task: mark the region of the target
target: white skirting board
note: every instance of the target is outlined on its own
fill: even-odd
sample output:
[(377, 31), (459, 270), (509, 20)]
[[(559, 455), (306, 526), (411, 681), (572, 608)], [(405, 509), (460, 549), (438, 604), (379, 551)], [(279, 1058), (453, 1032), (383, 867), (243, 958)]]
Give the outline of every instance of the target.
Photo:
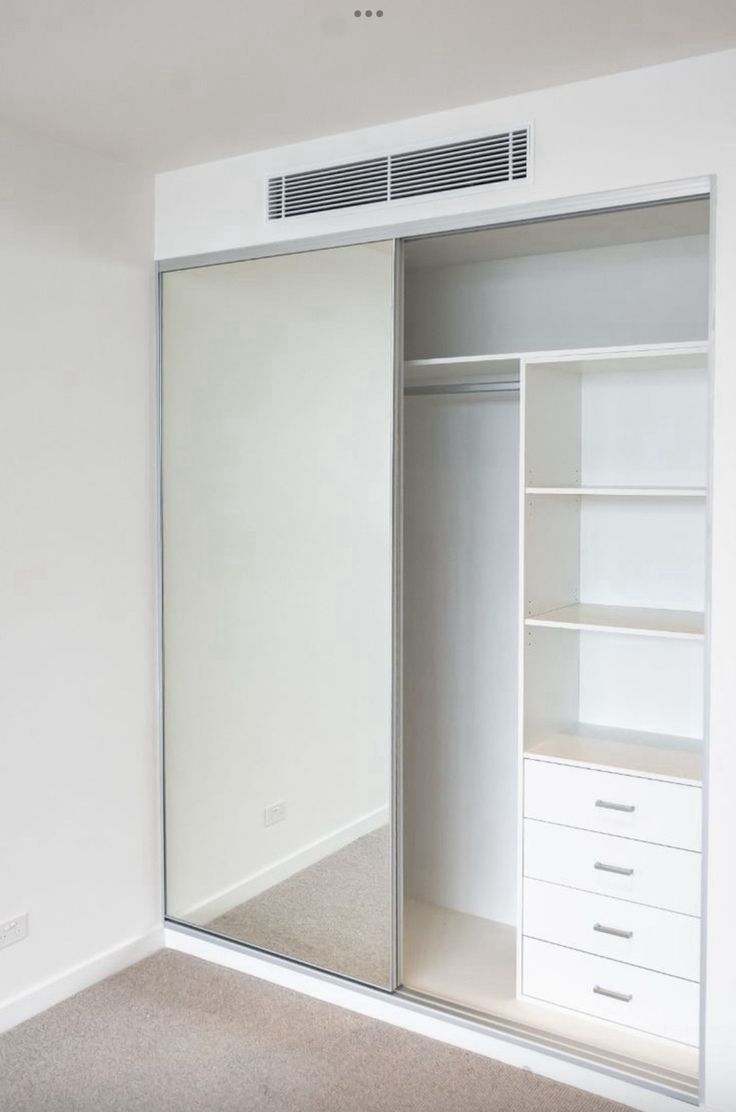
[(689, 1105), (681, 1100), (541, 1052), (439, 1016), (430, 1015), (401, 999), (347, 984), (340, 984), (316, 972), (298, 968), (200, 937), (174, 926), (167, 926), (165, 930), (166, 947), (258, 978), (370, 1017), (571, 1086), (645, 1112), (682, 1112)]
[(129, 940), (114, 948), (106, 951), (40, 984), (0, 1005), (0, 1033), (10, 1029), (100, 981), (147, 957), (164, 946), (164, 930), (158, 927), (143, 936)]
[(175, 918), (197, 925), (204, 925), (308, 867), (335, 853), (362, 836), (377, 830), (389, 822), (389, 807), (381, 807), (315, 841), (231, 886), (216, 893), (207, 899), (183, 911), (176, 910)]

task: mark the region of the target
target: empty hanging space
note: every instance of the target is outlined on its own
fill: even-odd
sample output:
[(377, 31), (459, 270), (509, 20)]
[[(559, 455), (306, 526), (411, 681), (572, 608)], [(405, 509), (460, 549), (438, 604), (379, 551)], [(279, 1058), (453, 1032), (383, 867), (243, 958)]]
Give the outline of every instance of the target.
[(513, 997), (516, 955), (517, 705), (518, 456), (519, 434), (518, 362), (498, 368), (492, 359), (481, 367), (448, 361), (408, 370), (404, 410), (404, 562), (404, 708), (404, 834), (405, 894), (404, 983), (417, 990), (463, 1003), (479, 979), (479, 1006), (494, 1007), (494, 993)]

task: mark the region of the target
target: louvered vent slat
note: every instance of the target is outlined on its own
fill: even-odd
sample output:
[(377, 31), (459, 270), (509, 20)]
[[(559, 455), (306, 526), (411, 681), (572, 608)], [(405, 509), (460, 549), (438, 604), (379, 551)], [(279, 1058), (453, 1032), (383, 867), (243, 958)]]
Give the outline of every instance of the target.
[(284, 181), (283, 177), (269, 179), (268, 192), (268, 213), (269, 219), (278, 219), (283, 217), (283, 195)]
[(382, 179), (369, 177), (358, 181), (347, 181), (338, 184), (325, 182), (311, 184), (307, 187), (295, 187), (289, 182), (285, 182), (285, 196), (289, 201), (308, 200), (326, 195), (333, 196), (358, 190), (374, 192), (381, 189), (386, 195), (386, 184)]
[(488, 153), (501, 153), (508, 152), (510, 140), (509, 134), (500, 137), (482, 141), (471, 141), (438, 148), (433, 148), (394, 155), (392, 159), (393, 167), (415, 163), (443, 163), (449, 160), (463, 156), (472, 157), (481, 157)]
[(480, 170), (492, 167), (503, 170), (508, 178), (509, 156), (508, 151), (497, 154), (490, 154), (482, 158), (475, 156), (465, 156), (454, 159), (450, 164), (440, 161), (433, 163), (411, 163), (392, 167), (392, 176), (394, 180), (398, 178), (406, 178), (422, 174), (426, 176), (434, 173), (439, 174), (453, 170), (465, 169), (470, 170)]
[(512, 133), (512, 176), (513, 180), (526, 178), (528, 175), (528, 132), (526, 128)]
[[(388, 157), (383, 157), (343, 165), (285, 175), (269, 181), (269, 198), (275, 183), (281, 182), (283, 191), (282, 218), (386, 201), (388, 197)], [(269, 200), (269, 216), (272, 209)]]
[(286, 174), (268, 179), (268, 219), (279, 219), (439, 193), (520, 180), (529, 177), (529, 128), (512, 131), (335, 166)]
[(286, 176), (286, 180), (292, 184), (307, 184), (314, 181), (330, 181), (351, 180), (365, 176), (385, 173), (386, 157), (324, 168), (319, 170), (294, 172)]

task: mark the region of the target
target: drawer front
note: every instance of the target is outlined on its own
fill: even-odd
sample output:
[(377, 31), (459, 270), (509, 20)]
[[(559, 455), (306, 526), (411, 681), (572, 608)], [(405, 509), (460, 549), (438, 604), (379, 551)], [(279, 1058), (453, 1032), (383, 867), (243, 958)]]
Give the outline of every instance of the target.
[(702, 792), (699, 787), (674, 784), (625, 774), (613, 773), (528, 759), (524, 763), (524, 815), (529, 818), (696, 851), (701, 850), (701, 816)]
[(532, 939), (523, 939), (523, 994), (530, 997), (693, 1046), (698, 1045), (699, 1011), (699, 986), (695, 983)]
[(694, 917), (662, 910), (606, 896), (583, 892), (542, 881), (526, 879), (523, 888), (523, 935), (697, 982), (700, 978), (700, 920)]
[(549, 882), (698, 917), (701, 905), (700, 880), (701, 855), (693, 852), (526, 819), (524, 825), (523, 863), (525, 877)]

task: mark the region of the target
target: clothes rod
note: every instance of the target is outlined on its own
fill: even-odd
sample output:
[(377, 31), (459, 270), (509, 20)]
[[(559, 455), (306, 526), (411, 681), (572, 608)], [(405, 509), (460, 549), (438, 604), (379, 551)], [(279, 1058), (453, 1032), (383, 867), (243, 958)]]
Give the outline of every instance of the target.
[(511, 380), (499, 380), (484, 382), (462, 383), (452, 383), (417, 385), (407, 385), (404, 389), (405, 395), (463, 394), (493, 392), (511, 392), (520, 390), (520, 384), (518, 379)]

